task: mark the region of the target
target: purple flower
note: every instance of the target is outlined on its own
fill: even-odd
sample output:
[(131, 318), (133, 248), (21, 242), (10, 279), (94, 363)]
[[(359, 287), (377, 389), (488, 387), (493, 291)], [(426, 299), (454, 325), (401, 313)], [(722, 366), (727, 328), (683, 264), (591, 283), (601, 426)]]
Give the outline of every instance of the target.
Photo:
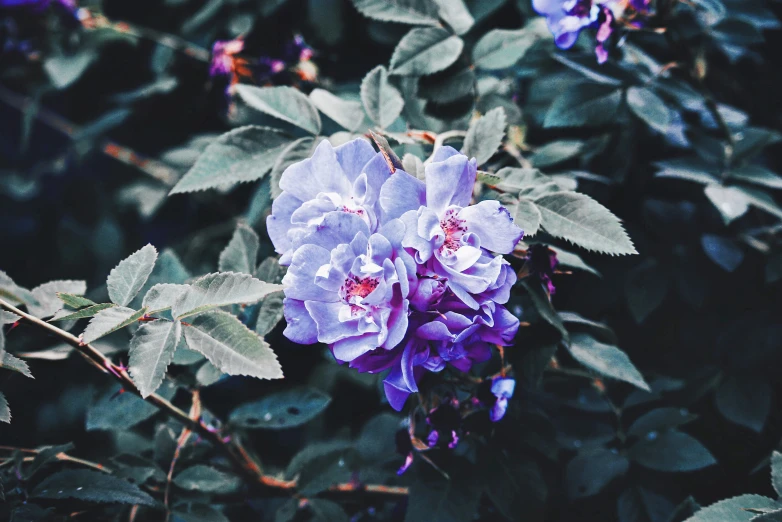
[(493, 379), (491, 389), (491, 393), (496, 397), (496, 401), (490, 412), (490, 418), (492, 422), (497, 422), (503, 418), (506, 412), (508, 400), (512, 397), (515, 389), (515, 380), (511, 378), (501, 377)]
[[(598, 27), (596, 53), (599, 63), (604, 63), (609, 55), (603, 45), (613, 32), (614, 11), (623, 9), (621, 0), (533, 0), (533, 8), (540, 14), (546, 17), (547, 23), (554, 37), (556, 45), (560, 48), (567, 49), (574, 45), (581, 30), (588, 27)], [(638, 3), (643, 4), (646, 0), (632, 0), (633, 4)]]
[[(284, 192), (274, 200), (271, 214), (267, 220), (267, 229), (276, 250), (281, 256), (280, 263), (286, 265), (290, 263), (295, 249), (306, 243), (321, 244), (323, 234), (320, 227), (327, 215), (332, 212), (340, 212), (352, 217), (343, 223), (356, 232), (362, 231), (366, 237), (377, 230), (379, 209), (377, 205), (381, 187), (391, 173), (381, 154), (376, 152), (369, 143), (361, 138), (334, 148), (325, 140), (317, 147), (312, 157), (287, 168), (280, 179), (280, 187)], [(349, 236), (344, 242), (350, 242), (354, 236)]]

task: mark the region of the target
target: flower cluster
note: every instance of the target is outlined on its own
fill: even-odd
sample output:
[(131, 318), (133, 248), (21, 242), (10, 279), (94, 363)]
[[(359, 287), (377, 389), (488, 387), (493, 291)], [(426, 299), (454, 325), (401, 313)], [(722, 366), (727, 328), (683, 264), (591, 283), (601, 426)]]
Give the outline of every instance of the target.
[(398, 169), (392, 173), (382, 154), (375, 151), (369, 143), (359, 138), (334, 149), (326, 140), (319, 145), (311, 158), (290, 166), (280, 179), (281, 195), (275, 200), (266, 227), (283, 265), (290, 265), (284, 280), (286, 337), (301, 344), (328, 343), (335, 358), (362, 372), (388, 372), (383, 384), (390, 404), (399, 411), (410, 394), (418, 391), (418, 383), (426, 371), (439, 372), (449, 365), (463, 372), (491, 357), (490, 345), (510, 345), (518, 328), (519, 320), (504, 307), (517, 276), (500, 254), (510, 253), (523, 234), (504, 207), (494, 200), (471, 204), (477, 163), (449, 147), (439, 148), (425, 170), (426, 182)]
[(605, 46), (620, 21), (625, 25), (638, 27), (639, 23), (636, 19), (641, 15), (649, 14), (651, 0), (533, 0), (533, 8), (540, 14), (545, 16), (549, 27), (554, 36), (556, 45), (563, 49), (568, 49), (574, 45), (581, 30), (588, 27), (597, 28), (595, 52), (599, 63), (604, 63), (609, 56)]

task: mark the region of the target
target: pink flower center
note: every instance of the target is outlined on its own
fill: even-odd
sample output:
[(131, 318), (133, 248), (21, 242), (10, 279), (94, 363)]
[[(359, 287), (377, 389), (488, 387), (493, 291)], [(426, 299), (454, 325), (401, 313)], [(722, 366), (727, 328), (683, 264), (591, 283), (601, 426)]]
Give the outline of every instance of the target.
[(342, 206), (342, 211), (348, 213), (354, 214), (359, 216), (363, 218), (365, 212), (362, 208), (358, 208), (352, 209), (345, 205)]
[(450, 209), (446, 211), (444, 218), (440, 221), (440, 225), (445, 234), (445, 240), (439, 251), (443, 253), (452, 253), (458, 250), (461, 246), (461, 240), (463, 236), (467, 231), (465, 220), (457, 218), (458, 209)]
[(379, 278), (366, 277), (362, 278), (351, 274), (345, 281), (340, 290), (340, 293), (344, 300), (351, 308), (352, 315), (356, 315), (364, 309), (359, 305), (355, 304), (355, 298), (364, 298), (377, 288), (379, 282)]

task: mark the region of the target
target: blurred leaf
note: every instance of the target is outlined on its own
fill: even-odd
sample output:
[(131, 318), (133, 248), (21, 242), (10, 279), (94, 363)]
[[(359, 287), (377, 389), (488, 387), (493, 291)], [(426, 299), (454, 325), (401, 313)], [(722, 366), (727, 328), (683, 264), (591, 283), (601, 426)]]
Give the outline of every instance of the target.
[(473, 63), (478, 69), (495, 70), (504, 69), (515, 65), (537, 41), (538, 37), (530, 31), (525, 29), (512, 30), (504, 29), (493, 29), (485, 34), (475, 45), (472, 52)]
[(772, 390), (769, 381), (763, 377), (754, 375), (729, 375), (718, 387), (715, 394), (715, 400), (717, 408), (722, 415), (731, 422), (748, 428), (758, 433), (762, 431), (771, 409)]
[(463, 144), (462, 153), (471, 158), (475, 157), (479, 166), (486, 163), (495, 153), (501, 145), (505, 134), (506, 125), (507, 126), (505, 113), (502, 108), (495, 108), (477, 119), (471, 123)]
[(452, 102), (469, 95), (473, 92), (475, 84), (475, 74), (473, 70), (469, 68), (465, 68), (454, 72), (446, 71), (440, 74), (422, 78), (419, 84), (419, 94), (421, 97), (434, 102), (444, 104)]
[(307, 96), (292, 87), (282, 86), (262, 88), (245, 84), (238, 84), (235, 89), (239, 95), (250, 107), (296, 126), (309, 132), (315, 136), (321, 131), (321, 120), (316, 108)]
[(489, 16), (505, 4), (507, 0), (466, 0), (467, 5), (474, 18), (476, 23), (481, 21)]
[(734, 272), (742, 262), (744, 258), (744, 252), (741, 246), (733, 239), (711, 234), (704, 234), (701, 238), (701, 245), (708, 258), (727, 272)]
[(594, 84), (579, 84), (568, 88), (553, 101), (545, 117), (544, 127), (572, 127), (601, 125), (614, 120), (622, 98), (621, 90), (609, 86)]
[(393, 75), (422, 76), (443, 70), (455, 62), (461, 53), (463, 46), (463, 40), (442, 28), (432, 27), (413, 29), (403, 37), (395, 49), (390, 62), (390, 73)]
[(712, 164), (696, 156), (656, 162), (653, 164), (661, 169), (656, 174), (657, 177), (668, 177), (686, 180), (707, 185), (717, 183), (716, 170)]
[(566, 472), (567, 489), (569, 498), (574, 499), (596, 495), (613, 480), (627, 473), (630, 464), (626, 457), (619, 454), (616, 450), (600, 449), (580, 453), (568, 462)]
[(388, 80), (388, 72), (384, 66), (380, 65), (370, 71), (361, 82), (360, 93), (362, 102), (367, 115), (381, 128), (385, 128), (391, 125), (401, 113), (404, 106), (404, 100), (399, 92)]
[(403, 156), (402, 161), (404, 171), (419, 179), (423, 180), (425, 175), (425, 168), (423, 162), (419, 157), (409, 153)]
[(66, 309), (62, 309), (49, 320), (50, 322), (59, 321), (67, 321), (90, 317), (92, 317), (103, 310), (117, 306), (112, 303), (103, 303), (86, 307), (74, 312), (74, 311)]
[(159, 283), (150, 288), (143, 297), (142, 306), (148, 310), (148, 314), (152, 314), (161, 312), (170, 309), (179, 297), (188, 289), (188, 285), (176, 284)]
[(782, 495), (782, 454), (776, 450), (772, 452), (771, 461), (771, 471), (772, 485), (774, 489), (778, 495)]
[(627, 355), (617, 347), (602, 343), (591, 336), (583, 333), (573, 333), (570, 337), (568, 348), (572, 356), (580, 363), (603, 376), (627, 382), (641, 389), (649, 391), (649, 386), (641, 374), (632, 363)]
[(141, 395), (144, 399), (151, 394), (159, 387), (165, 376), (168, 366), (171, 362), (182, 333), (181, 323), (177, 321), (156, 320), (140, 326), (131, 339), (129, 353), (129, 372)]
[(283, 309), (284, 292), (275, 292), (268, 295), (261, 300), (260, 304), (255, 328), (255, 332), (262, 336), (266, 335), (273, 330), (276, 325), (282, 320), (284, 308)]
[(782, 208), (766, 193), (755, 188), (745, 187), (729, 187), (736, 189), (741, 196), (750, 205), (771, 214), (780, 219), (782, 219)]
[(474, 24), (474, 20), (463, 0), (433, 0), (439, 6), (439, 17), (447, 23), (457, 35), (462, 35), (468, 32)]
[[(114, 386), (89, 407), (86, 418), (86, 431), (99, 430), (126, 430), (155, 415), (158, 411), (155, 406), (145, 401), (130, 391), (126, 391), (120, 386)], [(175, 385), (165, 381), (157, 393), (166, 399), (171, 399), (176, 391)]]
[(148, 244), (125, 259), (112, 269), (107, 279), (108, 292), (112, 302), (122, 307), (126, 307), (140, 291), (154, 268), (159, 253), (152, 245)]
[(538, 281), (522, 282), (522, 284), (527, 291), (529, 296), (539, 315), (559, 332), (565, 340), (569, 340), (569, 334), (561, 319), (554, 309), (546, 292)]
[(59, 293), (74, 294), (83, 295), (86, 291), (86, 281), (81, 281), (68, 280), (64, 281), (53, 281), (40, 285), (32, 290), (32, 294), (38, 302), (28, 304), (28, 312), (33, 315), (40, 318), (50, 317), (60, 310), (64, 304), (58, 296)]
[(248, 126), (238, 128), (220, 136), (209, 144), (193, 166), (179, 181), (169, 194), (184, 193), (215, 188), (226, 188), (238, 183), (253, 181), (262, 178), (273, 166), (278, 157), (291, 143), (290, 138), (278, 130), (265, 127)]
[(725, 224), (727, 225), (747, 212), (749, 207), (749, 199), (737, 187), (727, 187), (714, 184), (705, 186), (704, 191), (706, 195), (719, 212)]
[(652, 128), (663, 134), (666, 132), (671, 122), (670, 110), (662, 99), (649, 89), (638, 87), (630, 87), (627, 92), (627, 99), (628, 105), (633, 113), (648, 124)]
[(297, 514), (299, 507), (299, 501), (296, 499), (288, 499), (279, 507), (275, 514), (274, 522), (292, 522)]
[(584, 147), (584, 142), (577, 140), (558, 140), (545, 144), (537, 149), (531, 159), (535, 168), (545, 168), (566, 161), (579, 155)]
[(221, 471), (209, 466), (199, 464), (190, 467), (178, 473), (173, 479), (173, 483), (179, 487), (186, 490), (217, 494), (228, 494), (236, 492), (241, 486), (242, 482), (240, 478), (234, 475)]
[(57, 461), (57, 454), (64, 453), (70, 451), (75, 447), (72, 443), (68, 443), (60, 445), (52, 446), (39, 449), (32, 462), (29, 467), (25, 471), (25, 479), (28, 480), (35, 475), (35, 473), (51, 462)]
[(202, 354), (219, 369), (230, 375), (246, 375), (264, 379), (283, 378), (282, 370), (276, 356), (267, 343), (244, 325), (233, 315), (220, 311), (211, 311), (194, 317), (189, 325), (185, 325), (184, 334), (189, 348)]
[(719, 0), (695, 0), (691, 3), (702, 12), (700, 18), (709, 26), (713, 26), (726, 17), (726, 9), (723, 3)]
[(219, 381), (223, 374), (218, 368), (208, 361), (205, 361), (199, 368), (195, 376), (198, 383), (203, 387), (207, 387)]
[(86, 298), (81, 295), (70, 294), (65, 292), (57, 292), (57, 297), (62, 301), (64, 305), (68, 306), (74, 309), (78, 309), (83, 307), (90, 306), (97, 304), (91, 300)]
[(469, 465), (461, 459), (454, 459), (453, 468), (446, 471), (450, 478), (445, 478), (442, 474), (430, 469), (418, 469), (414, 481), (411, 485), (405, 522), (465, 522), (472, 521), (479, 502), (481, 492), (474, 485), (474, 473)]
[(335, 502), (323, 499), (316, 498), (314, 499), (310, 499), (308, 504), (314, 516), (313, 518), (313, 522), (349, 522), (349, 517), (340, 505)]
[(627, 435), (642, 438), (652, 432), (659, 432), (669, 430), (691, 422), (698, 417), (685, 409), (670, 407), (662, 407), (650, 411), (635, 420), (627, 431)]
[[(538, 467), (532, 459), (527, 460), (519, 455), (508, 455), (498, 448), (493, 446), (481, 446), (479, 450), (480, 462), (484, 467), (482, 481), (485, 493), (503, 515), (510, 520), (542, 521), (545, 510), (545, 502), (547, 494), (547, 488), (546, 483)], [(459, 520), (471, 520), (468, 513), (461, 513)], [(465, 501), (473, 502), (472, 495)], [(472, 478), (473, 484), (477, 478)], [(456, 489), (462, 485), (455, 485)]]
[(311, 101), (320, 111), (347, 130), (353, 132), (361, 131), (365, 124), (365, 115), (363, 107), (359, 101), (346, 100), (339, 97), (326, 90), (322, 89), (316, 88), (309, 95)]
[(97, 57), (96, 53), (92, 49), (88, 49), (69, 56), (65, 55), (48, 57), (44, 62), (43, 67), (53, 85), (58, 89), (65, 89), (81, 77), (81, 76)]
[(354, 5), (363, 15), (376, 20), (416, 25), (437, 25), (439, 21), (437, 6), (430, 0), (352, 0)]
[(184, 505), (180, 505), (173, 509), (172, 513), (186, 522), (230, 522), (228, 518), (220, 511), (216, 508), (205, 504), (189, 503)]
[(335, 484), (349, 481), (356, 467), (358, 455), (351, 442), (341, 440), (332, 440), (328, 442), (311, 444), (296, 455), (291, 461), (286, 471), (285, 476), (291, 478), (298, 475), (299, 490), (305, 495), (313, 495), (330, 487)]
[[(747, 127), (735, 136), (736, 140), (734, 151), (734, 160), (738, 162), (749, 159), (760, 153), (768, 146), (782, 141), (782, 134), (775, 130), (758, 127)], [(752, 27), (752, 31), (758, 31), (753, 27), (740, 22), (746, 26)]]
[(254, 273), (260, 245), (260, 240), (256, 232), (246, 225), (239, 223), (230, 241), (219, 257), (219, 263), (218, 268), (220, 272), (235, 272), (244, 273), (252, 275)]
[(619, 522), (670, 522), (675, 508), (674, 504), (664, 497), (641, 487), (630, 487), (623, 492), (619, 497), (617, 505), (617, 509), (619, 517)]
[(90, 321), (87, 327), (82, 334), (82, 341), (85, 343), (90, 343), (102, 337), (132, 324), (137, 321), (146, 314), (147, 310), (143, 308), (138, 311), (128, 308), (120, 306), (106, 308), (98, 312)]
[(0, 422), (11, 423), (11, 412), (6, 398), (4, 394), (0, 391)]
[(677, 431), (648, 432), (644, 438), (631, 447), (628, 454), (629, 458), (650, 469), (666, 472), (686, 472), (701, 469), (717, 463), (712, 455), (698, 440), (687, 434)]
[(596, 269), (589, 265), (577, 254), (565, 250), (560, 247), (549, 247), (556, 253), (559, 264), (566, 267), (589, 272), (599, 277), (603, 277)]
[(655, 258), (649, 258), (627, 273), (624, 290), (630, 312), (637, 323), (643, 323), (648, 316), (661, 305), (668, 293), (670, 280)]
[(756, 514), (747, 510), (748, 508), (772, 511), (778, 509), (777, 502), (769, 498), (758, 495), (750, 494), (746, 494), (717, 502), (701, 509), (683, 522), (749, 522)]
[(543, 196), (534, 200), (542, 215), (542, 225), (545, 231), (555, 237), (561, 238), (585, 249), (614, 255), (637, 254), (632, 242), (622, 227), (620, 220), (598, 202), (583, 194), (572, 192), (560, 192)]
[(729, 177), (736, 180), (776, 189), (782, 189), (782, 178), (776, 174), (765, 168), (757, 165), (746, 165), (741, 167), (735, 168), (730, 171)]
[(524, 231), (524, 237), (534, 236), (539, 230), (542, 218), (541, 213), (533, 201), (525, 198), (520, 198), (516, 206), (513, 215), (514, 223)]
[(269, 294), (276, 291), (282, 290), (282, 286), (263, 282), (247, 274), (242, 274), (231, 272), (206, 274), (191, 284), (186, 291), (181, 294), (172, 308), (172, 314), (175, 318), (180, 319), (214, 308), (235, 304), (252, 304)]
[(128, 504), (133, 505), (155, 505), (155, 500), (136, 486), (126, 481), (101, 472), (82, 469), (71, 469), (61, 471), (47, 477), (32, 491), (31, 496), (35, 498), (58, 499), (71, 498), (91, 502)]
[(241, 405), (232, 411), (229, 417), (229, 422), (234, 426), (251, 429), (285, 429), (300, 426), (312, 420), (326, 409), (332, 400), (329, 396), (314, 388), (299, 388), (266, 396), (259, 400)]

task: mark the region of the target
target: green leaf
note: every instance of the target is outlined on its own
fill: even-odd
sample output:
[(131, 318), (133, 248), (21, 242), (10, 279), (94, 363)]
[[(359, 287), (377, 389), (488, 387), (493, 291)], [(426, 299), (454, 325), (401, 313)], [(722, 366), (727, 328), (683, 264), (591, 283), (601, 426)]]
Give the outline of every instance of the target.
[(12, 324), (21, 319), (19, 315), (9, 312), (5, 310), (0, 310), (0, 326), (8, 324)]
[(782, 220), (782, 208), (766, 193), (755, 188), (745, 187), (733, 187), (741, 193), (748, 203), (752, 206), (770, 214)]
[(757, 165), (747, 165), (730, 170), (728, 176), (732, 179), (753, 184), (775, 189), (782, 189), (782, 178), (776, 174), (765, 168)]
[(620, 220), (602, 205), (588, 196), (574, 192), (560, 192), (542, 196), (534, 201), (542, 214), (542, 225), (545, 231), (555, 237), (564, 239), (585, 249), (614, 255), (637, 254), (633, 244), (621, 225)]
[(142, 308), (139, 312), (129, 308), (119, 306), (107, 308), (98, 312), (90, 321), (87, 327), (82, 334), (82, 341), (85, 343), (90, 343), (102, 337), (136, 322), (145, 315), (146, 309)]
[(357, 101), (343, 99), (323, 89), (316, 88), (309, 95), (310, 99), (318, 109), (334, 121), (350, 132), (357, 132), (368, 126), (365, 122), (366, 117), (361, 102)]
[(532, 200), (520, 197), (513, 213), (514, 223), (524, 231), (524, 237), (533, 236), (539, 231), (542, 218), (540, 211)]
[(236, 492), (241, 486), (242, 482), (240, 478), (232, 474), (227, 473), (205, 465), (194, 465), (182, 471), (175, 476), (173, 480), (174, 484), (181, 488), (186, 490), (217, 494), (228, 494)]
[(554, 100), (546, 115), (544, 122), (544, 127), (571, 127), (601, 125), (613, 121), (622, 100), (622, 91), (611, 86), (595, 84), (579, 84), (568, 88)]
[(357, 465), (359, 456), (352, 442), (341, 440), (330, 440), (332, 441), (311, 444), (298, 453), (291, 461), (286, 469), (285, 476), (291, 478), (298, 476), (298, 483), (300, 492), (305, 495), (311, 496), (329, 488), (335, 484), (349, 481)]
[(11, 303), (16, 305), (21, 304), (36, 304), (37, 301), (30, 291), (16, 284), (4, 271), (0, 270), (0, 297), (3, 297), (11, 301)]
[(254, 181), (263, 177), (273, 166), (278, 157), (291, 142), (290, 138), (279, 130), (261, 126), (245, 126), (233, 130), (218, 137), (209, 144), (192, 167), (171, 190), (170, 194), (185, 193), (216, 188), (224, 189), (239, 183)]
[[(540, 470), (533, 459), (522, 458), (519, 454), (508, 454), (495, 446), (479, 446), (479, 461), (483, 466), (483, 472), (476, 482), (483, 485), (485, 493), (503, 515), (509, 520), (542, 521), (545, 510), (547, 491), (546, 482), (542, 476)], [(461, 515), (467, 517), (469, 513)]]
[(244, 325), (233, 315), (220, 311), (212, 311), (195, 317), (190, 325), (185, 325), (184, 334), (189, 348), (202, 354), (219, 369), (230, 375), (246, 375), (266, 379), (283, 378), (282, 370), (276, 356), (267, 343)]
[(63, 280), (65, 281), (53, 281), (42, 284), (32, 290), (32, 294), (38, 302), (28, 304), (28, 310), (30, 314), (40, 318), (50, 317), (60, 310), (63, 306), (63, 302), (58, 298), (58, 293), (78, 294), (80, 295), (86, 292), (86, 281)]
[(360, 88), (360, 94), (364, 109), (373, 122), (381, 128), (385, 128), (391, 125), (401, 113), (404, 106), (404, 101), (400, 93), (388, 80), (388, 72), (384, 66), (380, 65), (370, 71), (363, 79)]
[(492, 157), (501, 145), (507, 124), (504, 108), (498, 107), (491, 110), (471, 123), (464, 141), (462, 152), (469, 158), (476, 158), (478, 165), (482, 165)]
[(26, 362), (3, 350), (0, 353), (0, 368), (16, 372), (21, 374), (29, 378), (33, 378), (33, 377)]
[[(735, 135), (736, 141), (734, 151), (734, 161), (740, 161), (750, 159), (761, 152), (768, 146), (782, 141), (782, 134), (775, 130), (757, 127), (745, 127), (740, 134)], [(750, 27), (750, 30), (757, 31), (755, 27)]]
[(283, 292), (275, 292), (268, 295), (261, 300), (260, 304), (255, 328), (255, 332), (262, 336), (266, 335), (273, 330), (276, 325), (281, 321), (284, 315), (284, 310), (283, 301), (285, 296)]
[(664, 497), (640, 487), (630, 487), (621, 494), (617, 502), (617, 510), (619, 517), (619, 522), (671, 522), (676, 507), (673, 503)]
[(205, 504), (193, 503), (189, 503), (184, 505), (179, 505), (171, 511), (176, 517), (180, 518), (186, 522), (230, 522), (228, 518), (220, 511), (216, 508)]
[(6, 398), (4, 394), (0, 391), (0, 422), (11, 423), (11, 412)]
[(475, 45), (472, 52), (473, 64), (478, 68), (488, 70), (496, 70), (508, 68), (516, 64), (539, 39), (533, 32), (523, 29), (514, 30), (502, 29), (493, 29), (484, 35)]
[(155, 248), (148, 244), (119, 263), (110, 273), (107, 280), (108, 293), (111, 301), (123, 307), (127, 306), (140, 291), (154, 268), (158, 254)]
[(116, 306), (112, 303), (103, 303), (86, 307), (74, 312), (66, 309), (61, 310), (50, 319), (49, 322), (58, 321), (68, 321), (91, 317), (102, 311)]
[(296, 126), (317, 136), (321, 129), (321, 121), (318, 111), (307, 96), (292, 87), (282, 86), (262, 88), (245, 84), (237, 84), (237, 92), (247, 105), (255, 109)]
[(474, 19), (463, 0), (433, 0), (439, 6), (439, 17), (446, 22), (457, 35), (462, 35), (468, 32), (474, 24)]
[(704, 191), (708, 198), (719, 212), (725, 224), (727, 225), (747, 212), (749, 207), (749, 199), (741, 191), (738, 187), (727, 187), (715, 184), (710, 184), (705, 186)]
[(698, 417), (685, 409), (670, 407), (661, 407), (650, 411), (635, 420), (627, 431), (627, 435), (633, 437), (644, 438), (651, 432), (660, 432), (670, 430), (693, 421)]
[(159, 283), (150, 288), (145, 294), (142, 302), (142, 306), (148, 309), (148, 314), (158, 313), (170, 309), (176, 301), (189, 287), (189, 285), (177, 284)]
[(435, 73), (445, 69), (456, 61), (461, 53), (464, 43), (460, 38), (441, 28), (433, 27), (413, 29), (403, 37), (395, 49), (390, 62), (390, 71), (391, 75), (422, 76)]
[(431, 469), (419, 469), (414, 481), (411, 485), (405, 522), (466, 522), (471, 521), (479, 503), (481, 491), (475, 487), (473, 469), (461, 459), (456, 459), (456, 465), (446, 471), (450, 478), (446, 478), (441, 474)]
[(761, 376), (749, 375), (730, 375), (722, 382), (715, 393), (715, 400), (717, 408), (724, 417), (734, 423), (748, 428), (758, 433), (762, 431), (770, 412), (771, 406), (772, 389), (767, 379)]
[(422, 78), (418, 86), (419, 88), (418, 93), (421, 98), (442, 104), (450, 103), (465, 97), (473, 95), (476, 81), (475, 73), (470, 67), (452, 72), (445, 72), (440, 74)]
[(225, 249), (220, 253), (218, 266), (220, 272), (235, 272), (244, 273), (252, 275), (255, 269), (257, 259), (260, 246), (260, 240), (256, 232), (246, 225), (239, 223), (230, 241)]
[(597, 494), (607, 485), (616, 478), (624, 475), (629, 469), (630, 464), (626, 457), (608, 449), (600, 448), (580, 453), (568, 462), (566, 469), (566, 480), (568, 496), (572, 499), (592, 496)]
[(570, 252), (559, 247), (548, 247), (555, 251), (559, 264), (566, 267), (590, 272), (598, 277), (602, 277), (598, 271), (588, 264), (577, 254)]
[(771, 471), (772, 485), (774, 489), (778, 495), (782, 495), (782, 453), (773, 450), (771, 458)]
[(205, 361), (199, 368), (195, 376), (197, 381), (201, 386), (206, 387), (218, 382), (223, 375), (223, 372), (208, 361)]
[(569, 339), (569, 334), (561, 319), (554, 309), (547, 294), (542, 285), (535, 281), (526, 281), (522, 283), (540, 316), (560, 333), (565, 340)]
[(746, 509), (776, 510), (778, 507), (777, 502), (769, 498), (758, 495), (750, 494), (746, 494), (717, 502), (701, 509), (692, 516), (683, 522), (749, 522), (756, 514)]
[[(629, 458), (650, 469), (667, 472), (686, 472), (701, 469), (717, 463), (712, 455), (698, 440), (687, 434), (677, 431), (648, 432), (644, 438), (632, 446), (628, 454)], [(725, 519), (717, 519), (721, 522)]]
[(266, 396), (259, 400), (241, 405), (232, 411), (229, 417), (229, 422), (234, 426), (251, 429), (285, 429), (302, 425), (313, 419), (325, 410), (331, 402), (331, 398), (323, 392), (313, 388), (299, 388)]
[(669, 278), (654, 258), (649, 258), (626, 274), (625, 294), (630, 311), (637, 324), (643, 323), (648, 316), (662, 304), (669, 290)]
[(545, 168), (571, 159), (579, 155), (584, 147), (584, 142), (577, 140), (558, 140), (553, 142), (548, 143), (537, 149), (531, 160), (535, 168)]
[(438, 9), (431, 0), (352, 0), (357, 10), (367, 17), (386, 22), (394, 22), (415, 25), (438, 25)]
[(93, 62), (97, 58), (97, 54), (92, 50), (86, 50), (72, 55), (51, 56), (44, 61), (43, 67), (53, 85), (58, 89), (65, 89), (80, 78), (85, 71)]
[(275, 514), (274, 522), (292, 522), (294, 519), (299, 509), (299, 501), (296, 499), (289, 499), (284, 502), (278, 509)]
[(116, 503), (132, 505), (155, 505), (155, 500), (136, 486), (125, 480), (97, 471), (81, 469), (69, 469), (61, 471), (49, 476), (36, 486), (31, 495), (33, 498), (62, 499), (71, 498), (84, 501), (104, 503)]
[(635, 115), (645, 122), (652, 128), (661, 133), (666, 133), (671, 122), (670, 111), (664, 101), (651, 90), (641, 87), (630, 87), (627, 92), (627, 102), (630, 109)]
[(129, 372), (143, 399), (151, 394), (159, 387), (165, 376), (168, 366), (171, 362), (182, 333), (180, 321), (174, 321), (156, 320), (142, 325), (135, 333), (130, 343), (129, 356)]
[(309, 506), (313, 514), (313, 522), (349, 522), (350, 518), (340, 505), (335, 502), (328, 500), (315, 498), (309, 500)]
[(70, 451), (75, 447), (72, 443), (68, 443), (60, 445), (52, 446), (39, 449), (39, 450), (29, 467), (25, 471), (24, 475), (26, 480), (32, 477), (43, 467), (52, 462), (57, 460), (57, 454), (64, 453)]
[[(154, 405), (145, 401), (130, 391), (125, 390), (120, 386), (113, 386), (103, 395), (87, 410), (86, 427), (87, 431), (98, 430), (106, 430), (125, 431), (139, 423), (150, 418), (159, 411)], [(159, 395), (166, 399), (171, 399), (176, 391), (175, 385), (165, 381), (158, 391)]]
[(252, 304), (269, 294), (284, 289), (281, 285), (266, 283), (255, 278), (250, 275), (231, 272), (206, 274), (191, 284), (186, 291), (181, 294), (172, 308), (172, 314), (175, 318), (180, 319), (214, 308), (235, 304)]
[(648, 385), (641, 374), (632, 363), (627, 355), (617, 347), (602, 343), (586, 333), (573, 333), (568, 348), (572, 356), (580, 363), (603, 376), (627, 382), (646, 391), (651, 391)]
[(155, 267), (139, 295), (134, 298), (131, 307), (136, 308), (143, 306), (143, 296), (154, 286), (161, 283), (172, 284), (181, 284), (188, 281), (193, 277), (173, 250), (167, 248), (162, 250)]
[(91, 306), (97, 304), (91, 300), (84, 297), (80, 295), (76, 295), (62, 292), (57, 292), (57, 297), (62, 301), (64, 305), (68, 306), (74, 309), (78, 309), (84, 307)]

